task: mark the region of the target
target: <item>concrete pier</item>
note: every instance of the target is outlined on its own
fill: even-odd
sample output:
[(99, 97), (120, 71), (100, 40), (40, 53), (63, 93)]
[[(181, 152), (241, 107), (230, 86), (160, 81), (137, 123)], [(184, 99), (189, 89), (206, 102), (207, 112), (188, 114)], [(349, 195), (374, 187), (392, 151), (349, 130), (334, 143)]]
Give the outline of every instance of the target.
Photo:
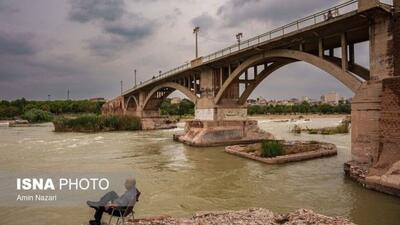
[(227, 121), (204, 121), (195, 120), (186, 122), (185, 131), (181, 134), (174, 134), (174, 140), (193, 146), (209, 147), (212, 146), (223, 146), (231, 144), (244, 144), (249, 143), (260, 142), (266, 139), (274, 139), (273, 135), (260, 129), (257, 125), (257, 121), (249, 120)]

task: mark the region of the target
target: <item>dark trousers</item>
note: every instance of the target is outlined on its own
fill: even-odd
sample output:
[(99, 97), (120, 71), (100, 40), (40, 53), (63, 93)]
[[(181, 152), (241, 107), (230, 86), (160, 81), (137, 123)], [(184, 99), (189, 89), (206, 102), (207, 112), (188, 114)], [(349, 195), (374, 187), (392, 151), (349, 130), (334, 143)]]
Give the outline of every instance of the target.
[[(102, 216), (104, 212), (106, 212), (110, 214), (112, 213), (112, 209), (110, 208), (109, 207), (106, 211), (105, 205), (111, 201), (111, 202), (119, 197), (118, 194), (113, 191), (107, 193), (100, 199), (99, 204), (100, 202), (100, 207), (96, 209), (96, 211), (94, 215), (95, 220), (99, 222), (101, 221)], [(117, 210), (114, 211), (115, 216), (119, 216), (119, 211)]]

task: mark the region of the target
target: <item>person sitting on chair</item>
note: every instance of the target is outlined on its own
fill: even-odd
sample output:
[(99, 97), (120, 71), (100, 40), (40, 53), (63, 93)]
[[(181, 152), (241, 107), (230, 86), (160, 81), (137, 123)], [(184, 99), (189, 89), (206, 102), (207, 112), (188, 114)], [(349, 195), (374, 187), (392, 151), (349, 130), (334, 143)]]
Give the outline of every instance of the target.
[[(96, 211), (94, 215), (95, 220), (90, 220), (89, 223), (91, 225), (101, 225), (101, 219), (104, 212), (110, 214), (114, 213), (116, 216), (120, 216), (121, 210), (112, 210), (118, 208), (122, 209), (128, 207), (134, 207), (135, 204), (140, 194), (139, 190), (136, 187), (136, 179), (134, 177), (126, 179), (125, 184), (126, 192), (122, 196), (118, 196), (117, 192), (111, 191), (105, 194), (99, 201), (95, 202), (91, 201), (87, 201), (88, 206), (95, 209)], [(122, 211), (122, 216), (124, 213)]]

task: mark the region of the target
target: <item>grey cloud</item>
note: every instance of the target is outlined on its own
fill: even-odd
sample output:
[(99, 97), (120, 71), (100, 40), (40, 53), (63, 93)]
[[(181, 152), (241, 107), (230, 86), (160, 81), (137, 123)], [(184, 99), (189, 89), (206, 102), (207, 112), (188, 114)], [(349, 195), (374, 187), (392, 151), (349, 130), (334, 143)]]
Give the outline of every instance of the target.
[[(146, 80), (161, 70), (165, 71), (191, 59), (193, 55), (193, 37), (190, 31), (193, 23), (202, 27), (200, 34), (200, 53), (205, 54), (226, 46), (235, 41), (233, 34), (242, 30), (246, 36), (252, 31), (262, 33), (271, 22), (278, 26), (284, 20), (295, 19), (318, 10), (335, 4), (336, 0), (252, 0), (243, 1), (235, 0), (216, 1), (146, 0), (65, 0), (61, 1), (47, 0), (37, 0), (34, 7), (23, 1), (0, 0), (0, 99), (11, 99), (22, 97), (45, 100), (50, 93), (53, 99), (66, 97), (67, 88), (71, 90), (71, 97), (82, 98), (97, 96), (113, 97), (119, 94), (119, 81), (123, 79), (125, 88), (133, 83), (133, 68), (138, 69), (138, 81)], [(351, 92), (332, 77), (304, 63), (299, 63), (285, 67), (268, 77), (255, 91), (253, 95), (274, 98), (299, 97), (306, 95), (316, 98), (321, 94), (328, 91), (337, 91), (343, 95), (351, 97)], [(368, 43), (362, 49), (356, 48), (356, 61), (368, 65)], [(69, 36), (60, 35), (58, 26)], [(159, 43), (155, 52), (153, 43)], [(9, 13), (19, 9), (22, 13)], [(56, 43), (49, 44), (51, 40), (57, 40)], [(219, 14), (215, 13), (220, 5)]]
[(123, 0), (71, 0), (71, 8), (69, 12), (69, 19), (79, 22), (83, 23), (88, 22), (93, 20), (97, 20), (114, 21), (122, 17), (124, 13), (124, 9), (125, 5)]
[(115, 23), (104, 25), (104, 31), (109, 34), (116, 35), (125, 39), (132, 42), (140, 40), (147, 36), (151, 34), (153, 27), (152, 23), (148, 22), (143, 22), (145, 23), (137, 24), (131, 24)]
[[(41, 99), (46, 98), (47, 94), (51, 94), (53, 99), (64, 98), (66, 95), (67, 88), (71, 89), (71, 96), (75, 98), (90, 97), (102, 95), (106, 93), (110, 80), (108, 74), (112, 73), (109, 70), (101, 65), (91, 66), (88, 61), (83, 62), (74, 55), (52, 55), (54, 56), (40, 57), (37, 56), (33, 57), (19, 58), (16, 60), (7, 58), (0, 60), (0, 95), (2, 99), (10, 99), (18, 97), (25, 97), (31, 99)], [(119, 73), (114, 70), (112, 74), (117, 74)], [(117, 94), (117, 91), (112, 94)]]
[(198, 26), (202, 29), (208, 29), (214, 26), (215, 22), (213, 17), (211, 17), (208, 13), (204, 13), (192, 19), (191, 22), (193, 26)]
[(19, 11), (18, 9), (13, 6), (12, 6), (10, 2), (6, 2), (5, 0), (0, 0), (0, 12), (5, 13), (14, 13)]
[(182, 13), (181, 9), (177, 8), (174, 8), (170, 14), (165, 15), (163, 21), (163, 25), (167, 25), (171, 27), (174, 27), (176, 23), (177, 21), (178, 23), (179, 18), (182, 17)]
[(71, 0), (71, 8), (69, 13), (69, 17), (71, 20), (83, 23), (89, 21), (93, 21), (95, 25), (100, 26), (103, 33), (102, 35), (86, 41), (87, 47), (92, 55), (104, 57), (111, 57), (116, 55), (120, 51), (126, 49), (127, 46), (143, 39), (151, 35), (154, 29), (155, 23), (139, 15), (124, 10), (125, 4), (123, 0)]
[(337, 0), (334, 1), (330, 0), (303, 0), (299, 1), (287, 0), (230, 0), (219, 8), (217, 13), (225, 22), (228, 26), (233, 26), (250, 21), (271, 22), (286, 22), (293, 20), (310, 13), (314, 12), (319, 9), (326, 8), (331, 6), (338, 2)]
[(174, 8), (173, 13), (176, 15), (182, 15), (182, 11), (178, 8)]
[(32, 40), (34, 35), (30, 34), (16, 33), (9, 33), (0, 31), (0, 55), (31, 55), (35, 53), (37, 49), (35, 47)]
[(132, 22), (120, 21), (109, 23), (103, 24), (102, 28), (105, 35), (99, 36), (95, 38), (88, 40), (87, 41), (88, 48), (92, 54), (92, 55), (104, 57), (112, 57), (121, 51), (128, 49), (131, 45), (136, 43), (144, 39), (152, 34), (156, 26), (154, 22), (148, 20), (141, 18), (137, 20), (132, 20)]
[(97, 56), (109, 58), (115, 56), (115, 54), (119, 51), (121, 51), (126, 44), (126, 41), (120, 39), (114, 38), (110, 38), (98, 37), (86, 41), (87, 47), (91, 53), (92, 55)]

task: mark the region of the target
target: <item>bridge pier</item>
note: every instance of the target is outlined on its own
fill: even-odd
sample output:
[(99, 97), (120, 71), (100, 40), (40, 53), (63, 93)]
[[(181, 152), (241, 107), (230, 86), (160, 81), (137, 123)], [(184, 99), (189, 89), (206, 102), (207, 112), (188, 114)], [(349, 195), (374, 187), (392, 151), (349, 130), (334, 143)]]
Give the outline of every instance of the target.
[(184, 133), (174, 135), (174, 140), (193, 146), (200, 146), (205, 147), (210, 146), (214, 146), (251, 143), (260, 142), (266, 139), (274, 139), (273, 135), (259, 128), (256, 120), (249, 120), (247, 117), (247, 106), (241, 105), (235, 105), (222, 106), (214, 105), (209, 102), (206, 104), (199, 104), (200, 107), (209, 106), (206, 108), (200, 108), (196, 106), (195, 116), (195, 120), (187, 121), (185, 127)]
[(196, 100), (195, 116), (194, 120), (186, 122), (184, 133), (175, 135), (174, 140), (193, 146), (212, 146), (249, 143), (259, 142), (266, 139), (273, 139), (272, 135), (260, 129), (255, 120), (248, 120), (247, 115), (247, 106), (236, 103), (239, 98), (239, 82), (232, 83), (227, 92), (225, 101), (217, 104), (215, 99), (216, 93), (221, 87), (223, 81), (223, 77), (227, 77), (228, 73), (223, 75), (223, 68), (216, 70), (207, 69), (202, 71), (200, 83), (200, 97)]
[(132, 96), (126, 97), (120, 96), (116, 98), (105, 103), (102, 108), (102, 115), (111, 115), (115, 114), (120, 115), (129, 115), (139, 117), (141, 120), (141, 126), (143, 130), (171, 129), (177, 127), (175, 119), (160, 116), (160, 108), (150, 108), (144, 109), (143, 102), (144, 104), (144, 95), (141, 91), (138, 96)]
[[(400, 0), (394, 0), (394, 14), (391, 18), (386, 15), (375, 14), (369, 18), (371, 20), (369, 37), (370, 43), (370, 80), (363, 83), (355, 94), (352, 104), (352, 161), (345, 164), (345, 172), (352, 178), (362, 183), (368, 188), (400, 196), (400, 85), (400, 15)], [(362, 10), (366, 10), (366, 15), (369, 16), (368, 11), (368, 7), (373, 7), (374, 1), (361, 0), (359, 3)]]
[(183, 134), (178, 134), (174, 135), (174, 140), (193, 146), (207, 147), (216, 146), (220, 146), (236, 144), (240, 144), (260, 142), (266, 139), (274, 139), (273, 135), (262, 130), (258, 126), (256, 120), (194, 120), (190, 121), (186, 121), (185, 130)]

